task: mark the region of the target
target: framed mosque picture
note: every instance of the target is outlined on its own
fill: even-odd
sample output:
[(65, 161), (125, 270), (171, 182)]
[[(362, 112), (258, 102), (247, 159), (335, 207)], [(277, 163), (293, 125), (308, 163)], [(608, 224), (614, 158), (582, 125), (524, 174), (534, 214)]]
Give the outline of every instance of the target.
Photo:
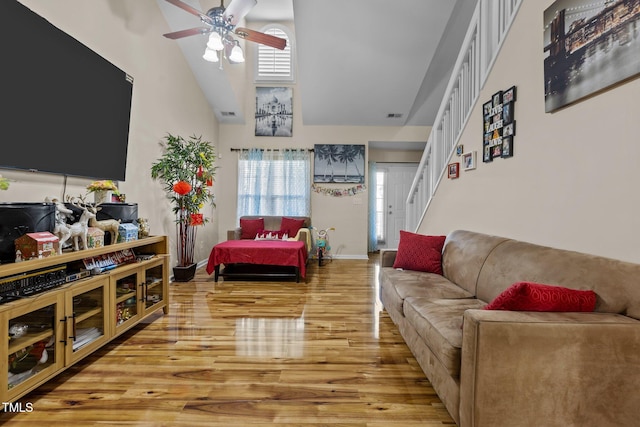
[(255, 135), (256, 136), (292, 137), (293, 103), (292, 94), (293, 90), (291, 87), (256, 87)]

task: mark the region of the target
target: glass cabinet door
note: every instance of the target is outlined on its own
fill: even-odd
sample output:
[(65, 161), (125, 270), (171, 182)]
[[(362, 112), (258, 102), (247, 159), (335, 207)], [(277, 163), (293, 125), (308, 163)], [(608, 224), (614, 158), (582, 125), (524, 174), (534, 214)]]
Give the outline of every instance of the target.
[(0, 382), (2, 389), (1, 395), (8, 399), (21, 394), (37, 383), (43, 381), (56, 373), (64, 366), (64, 300), (62, 292), (57, 292), (52, 295), (42, 296), (29, 298), (29, 302), (19, 304), (13, 309), (7, 311), (2, 314), (2, 333), (7, 333), (8, 339), (8, 353), (3, 356), (2, 365), (6, 371)]
[(114, 325), (114, 335), (118, 335), (128, 329), (135, 324), (140, 315), (138, 301), (141, 296), (141, 289), (139, 285), (144, 282), (141, 278), (141, 272), (138, 268), (126, 272), (113, 274), (111, 279), (114, 284), (112, 294), (112, 319), (111, 324)]
[(141, 285), (141, 311), (145, 314), (157, 309), (157, 304), (165, 300), (164, 292), (163, 271), (164, 265), (162, 260), (157, 260), (144, 268), (144, 281)]
[(75, 286), (72, 290), (68, 291), (66, 304), (67, 310), (67, 354), (71, 362), (93, 351), (104, 344), (110, 338), (107, 308), (109, 283), (108, 278), (91, 279), (85, 284)]

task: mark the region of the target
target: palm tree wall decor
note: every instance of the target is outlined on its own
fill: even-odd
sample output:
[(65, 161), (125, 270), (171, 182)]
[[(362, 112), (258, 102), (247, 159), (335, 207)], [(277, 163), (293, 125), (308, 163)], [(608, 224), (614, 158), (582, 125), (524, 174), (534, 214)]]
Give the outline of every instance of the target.
[(364, 183), (365, 149), (365, 145), (337, 144), (316, 144), (314, 147), (314, 183)]

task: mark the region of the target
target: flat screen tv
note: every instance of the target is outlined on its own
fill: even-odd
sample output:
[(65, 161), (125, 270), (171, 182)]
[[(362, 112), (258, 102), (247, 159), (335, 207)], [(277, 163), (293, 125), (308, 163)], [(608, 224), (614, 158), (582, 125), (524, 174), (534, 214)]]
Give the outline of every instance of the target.
[(0, 5), (0, 135), (2, 149), (0, 153), (0, 168), (19, 169), (98, 179), (125, 180), (133, 80), (128, 74), (80, 42), (15, 0), (1, 0)]

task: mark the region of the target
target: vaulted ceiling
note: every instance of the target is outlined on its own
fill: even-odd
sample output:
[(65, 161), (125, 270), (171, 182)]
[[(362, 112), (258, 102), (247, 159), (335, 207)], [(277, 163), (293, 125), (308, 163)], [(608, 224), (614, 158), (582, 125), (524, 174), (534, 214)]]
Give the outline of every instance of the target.
[[(296, 66), (295, 70), (297, 97), (305, 125), (396, 126), (432, 126), (476, 4), (473, 0), (259, 0), (247, 16), (245, 26), (251, 26), (252, 22), (293, 22)], [(242, 111), (243, 101), (233, 89), (234, 65), (224, 64), (224, 70), (201, 59), (207, 36), (193, 36), (169, 43), (179, 44), (199, 84), (221, 123), (246, 123), (254, 112)], [(198, 18), (162, 0), (157, 0), (171, 32), (201, 25)], [(221, 4), (219, 0), (183, 0), (202, 12)], [(253, 43), (245, 42), (245, 50), (251, 48)], [(234, 112), (235, 116), (222, 115), (223, 112)], [(245, 90), (245, 96), (254, 92)]]

